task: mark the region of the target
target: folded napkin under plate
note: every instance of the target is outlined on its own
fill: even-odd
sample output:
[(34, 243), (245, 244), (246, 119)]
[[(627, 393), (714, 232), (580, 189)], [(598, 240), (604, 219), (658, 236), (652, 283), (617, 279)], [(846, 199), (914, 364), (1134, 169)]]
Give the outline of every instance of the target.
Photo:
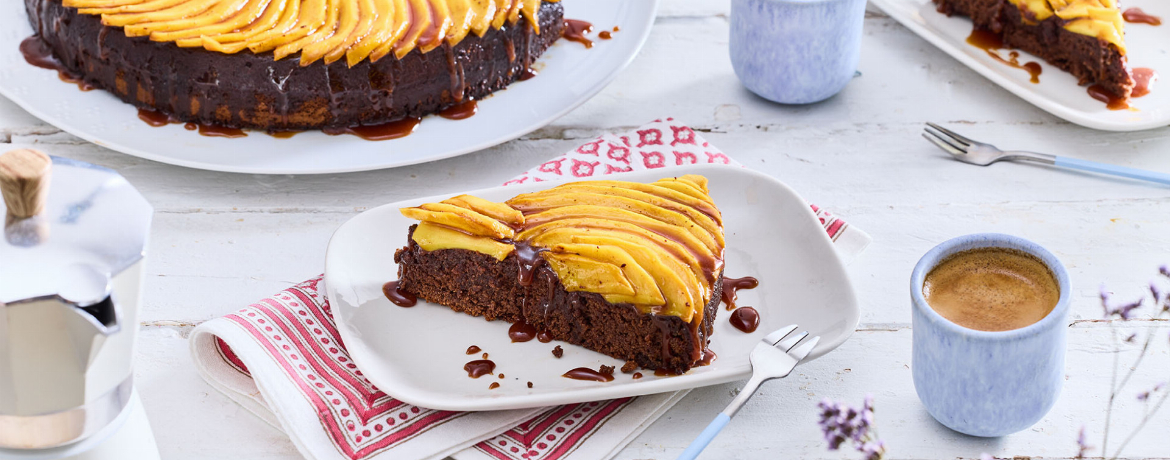
[[(439, 459), (450, 456), (458, 460), (500, 459), (517, 460), (609, 459), (683, 397), (686, 391), (524, 410), (477, 412), (438, 411), (413, 406), (394, 399), (374, 387), (350, 359), (340, 339), (319, 276), (228, 315), (202, 323), (192, 331), (190, 343), (198, 371), (213, 387), (289, 436), (301, 454), (315, 460)], [(640, 170), (703, 163), (738, 164), (687, 127), (668, 117), (623, 134), (606, 134), (567, 153), (535, 167), (503, 185), (582, 178)], [(847, 260), (862, 252), (871, 240), (869, 236), (817, 206), (812, 207), (841, 257)]]

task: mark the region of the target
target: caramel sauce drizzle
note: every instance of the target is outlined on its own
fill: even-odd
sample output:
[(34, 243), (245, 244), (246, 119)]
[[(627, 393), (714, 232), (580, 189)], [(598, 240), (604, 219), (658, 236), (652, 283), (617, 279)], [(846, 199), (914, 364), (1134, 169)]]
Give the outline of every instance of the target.
[(757, 329), (760, 323), (760, 319), (758, 311), (753, 308), (748, 306), (744, 306), (735, 310), (729, 319), (730, 324), (737, 329), (745, 333), (752, 333)]
[(200, 135), (208, 137), (239, 138), (248, 136), (244, 130), (238, 128), (234, 128), (189, 122), (184, 124), (185, 129), (192, 131), (197, 131)]
[(329, 135), (334, 135), (349, 134), (354, 135), (365, 140), (374, 141), (388, 140), (400, 138), (410, 135), (416, 130), (421, 121), (421, 118), (404, 118), (404, 119), (383, 124), (345, 128), (329, 128), (322, 131)]
[(1036, 85), (1040, 82), (1039, 77), (1042, 72), (1042, 68), (1040, 64), (1036, 62), (1028, 62), (1021, 65), (1019, 61), (1019, 52), (1013, 50), (1009, 54), (1009, 59), (1005, 59), (996, 52), (1005, 48), (1001, 38), (996, 34), (978, 29), (974, 29), (967, 39), (967, 43), (982, 49), (991, 57), (997, 61), (1010, 67), (1024, 70), (1028, 72), (1031, 77), (1030, 81)]
[(385, 284), (382, 289), (384, 294), (391, 302), (400, 307), (413, 307), (417, 302), (417, 297), (412, 293), (400, 289), (399, 281), (392, 281)]
[(161, 112), (140, 108), (138, 111), (138, 118), (150, 126), (155, 127), (160, 127), (172, 124), (179, 123), (181, 122), (168, 115)]
[(571, 19), (564, 19), (565, 26), (562, 33), (562, 37), (568, 40), (580, 43), (587, 48), (592, 48), (593, 42), (587, 36), (593, 29), (593, 25), (587, 21)]
[(1114, 111), (1130, 109), (1131, 108), (1126, 98), (1117, 95), (1109, 91), (1103, 86), (1099, 84), (1095, 84), (1087, 87), (1087, 92), (1092, 98), (1105, 103), (1108, 109)]
[(1122, 16), (1127, 23), (1135, 23), (1146, 24), (1154, 26), (1161, 26), (1161, 21), (1160, 17), (1147, 14), (1141, 8), (1133, 7), (1125, 10), (1122, 14)]
[(609, 40), (613, 38), (613, 34), (621, 30), (618, 26), (614, 26), (612, 31), (603, 31), (599, 32), (598, 37), (603, 40)]
[(522, 321), (511, 324), (508, 335), (513, 343), (523, 342), (527, 342), (537, 337), (538, 333), (536, 328)]
[(478, 378), (485, 375), (493, 375), (496, 364), (492, 361), (484, 359), (480, 360), (471, 361), (465, 364), (464, 369), (470, 378)]
[(731, 278), (724, 276), (721, 294), (722, 301), (726, 306), (727, 310), (732, 310), (736, 309), (736, 303), (738, 291), (742, 289), (755, 289), (759, 284), (759, 280), (753, 277)]
[(578, 380), (601, 382), (609, 382), (615, 380), (611, 369), (610, 373), (606, 374), (589, 368), (579, 367), (580, 368), (575, 368), (563, 374), (563, 377)]
[(51, 50), (46, 43), (35, 35), (23, 40), (19, 46), (19, 50), (27, 63), (37, 67), (57, 71), (59, 80), (69, 83), (76, 84), (81, 91), (90, 91), (96, 88), (68, 71), (53, 55)]
[(297, 134), (301, 133), (302, 131), (289, 130), (287, 131), (270, 131), (266, 133), (274, 138), (281, 139), (287, 139), (291, 138)]
[(469, 99), (461, 103), (453, 105), (438, 113), (441, 117), (454, 120), (461, 120), (469, 118), (475, 115), (478, 110), (477, 101)]
[(1152, 85), (1158, 80), (1158, 75), (1152, 68), (1134, 68), (1132, 71), (1132, 76), (1135, 82), (1131, 95), (1132, 98), (1138, 98), (1148, 95), (1152, 89)]
[[(200, 135), (208, 137), (239, 138), (247, 136), (247, 132), (241, 129), (189, 122), (184, 122), (161, 112), (140, 108), (138, 111), (138, 118), (150, 126), (155, 127), (160, 127), (172, 124), (183, 124), (185, 129), (192, 131), (197, 131)], [(274, 137), (290, 137), (297, 132), (292, 131), (286, 136), (282, 135), (285, 133), (269, 133)]]

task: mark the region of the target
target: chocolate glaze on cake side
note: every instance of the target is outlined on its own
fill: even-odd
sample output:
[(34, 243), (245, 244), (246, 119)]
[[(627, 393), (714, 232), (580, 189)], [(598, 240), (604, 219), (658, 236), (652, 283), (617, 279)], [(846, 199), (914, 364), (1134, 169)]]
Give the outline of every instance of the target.
[(343, 130), (364, 125), (378, 125), (439, 112), (469, 99), (479, 99), (518, 80), (532, 64), (561, 34), (565, 26), (560, 3), (543, 3), (538, 11), (539, 34), (523, 21), (488, 30), (482, 37), (471, 34), (454, 46), (445, 43), (425, 54), (417, 48), (399, 59), (392, 54), (372, 63), (367, 59), (349, 67), (344, 59), (329, 64), (319, 61), (303, 66), (293, 57), (274, 61), (272, 52), (227, 54), (196, 48), (181, 48), (172, 43), (150, 41), (148, 37), (128, 37), (115, 28), (103, 26), (101, 16), (82, 14), (56, 0), (24, 0), (29, 19), (36, 34), (64, 70), (63, 74), (80, 76), (83, 84), (107, 90), (128, 103), (194, 124), (273, 131), (317, 129)]

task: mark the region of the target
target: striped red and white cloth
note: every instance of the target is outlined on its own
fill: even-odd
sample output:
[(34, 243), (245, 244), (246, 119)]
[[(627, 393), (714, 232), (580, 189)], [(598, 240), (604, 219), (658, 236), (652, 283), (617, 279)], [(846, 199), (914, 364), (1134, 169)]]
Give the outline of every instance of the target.
[[(191, 333), (191, 349), (199, 371), (209, 384), (289, 436), (304, 457), (316, 460), (414, 459), (501, 460), (564, 460), (605, 459), (614, 455), (685, 395), (685, 391), (537, 409), (487, 412), (449, 412), (416, 407), (394, 399), (370, 383), (350, 359), (339, 336), (319, 276), (228, 315), (201, 324)], [(508, 181), (505, 185), (567, 179), (699, 163), (738, 164), (687, 127), (667, 117), (627, 133), (605, 135)], [(870, 240), (867, 235), (822, 209), (812, 206), (841, 255), (849, 258), (861, 252)]]

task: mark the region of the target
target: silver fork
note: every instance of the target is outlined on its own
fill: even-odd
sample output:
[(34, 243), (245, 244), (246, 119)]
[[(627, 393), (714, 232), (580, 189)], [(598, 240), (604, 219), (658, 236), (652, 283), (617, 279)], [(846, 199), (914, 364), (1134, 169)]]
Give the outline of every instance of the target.
[(954, 159), (967, 163), (984, 166), (1003, 160), (1014, 161), (1022, 160), (1098, 173), (1107, 174), (1170, 185), (1170, 174), (1156, 172), (1096, 162), (1046, 154), (1022, 151), (1003, 151), (992, 145), (972, 140), (933, 123), (928, 122), (923, 136), (937, 146), (951, 154)]
[(809, 333), (805, 331), (792, 335), (798, 325), (790, 325), (769, 334), (755, 347), (750, 356), (753, 374), (746, 385), (732, 401), (680, 455), (677, 460), (694, 460), (738, 411), (752, 396), (762, 383), (769, 380), (786, 377), (814, 348), (820, 340), (819, 336), (814, 337), (798, 347), (797, 346)]

